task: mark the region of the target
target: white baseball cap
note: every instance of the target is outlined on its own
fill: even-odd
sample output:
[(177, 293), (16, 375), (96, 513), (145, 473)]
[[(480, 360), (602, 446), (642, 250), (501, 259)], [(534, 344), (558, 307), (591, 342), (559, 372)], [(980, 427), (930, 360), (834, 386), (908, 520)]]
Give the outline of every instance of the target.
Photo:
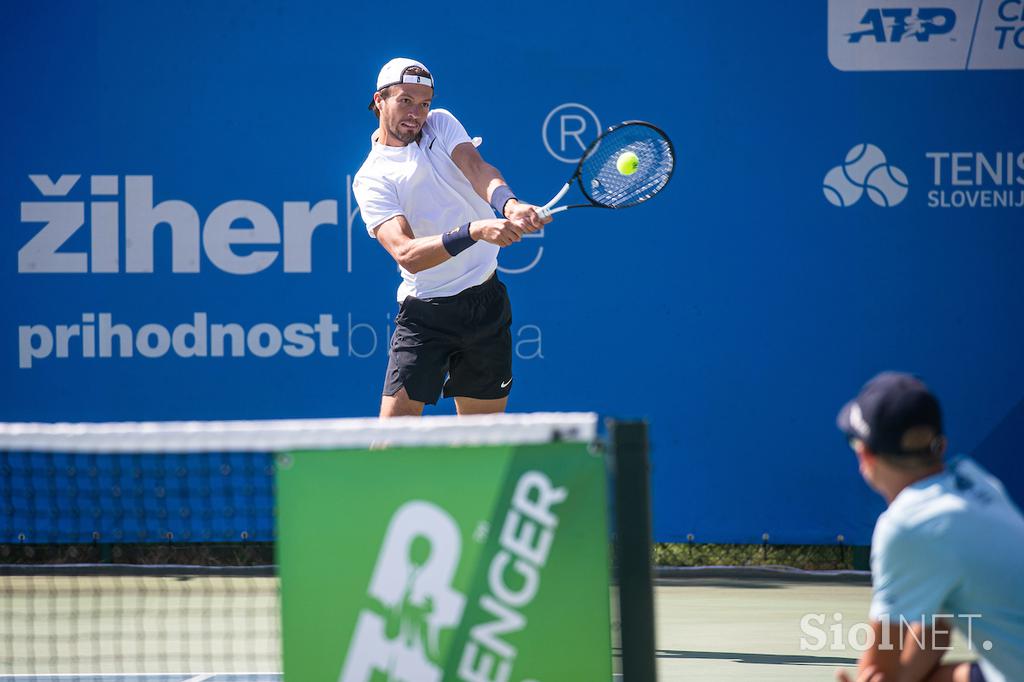
[[(391, 60), (382, 67), (377, 79), (377, 91), (395, 84), (405, 83), (426, 85), (433, 88), (433, 78), (428, 70), (421, 62), (407, 58), (396, 58)], [(425, 72), (427, 76), (410, 74), (406, 72), (413, 67), (417, 67)]]
[[(428, 69), (419, 61), (407, 58), (394, 58), (385, 64), (379, 72), (376, 85), (376, 92), (396, 84), (419, 84), (434, 88), (434, 78)], [(421, 69), (426, 75), (407, 73), (412, 68)], [(369, 107), (371, 111), (376, 108), (372, 98)]]

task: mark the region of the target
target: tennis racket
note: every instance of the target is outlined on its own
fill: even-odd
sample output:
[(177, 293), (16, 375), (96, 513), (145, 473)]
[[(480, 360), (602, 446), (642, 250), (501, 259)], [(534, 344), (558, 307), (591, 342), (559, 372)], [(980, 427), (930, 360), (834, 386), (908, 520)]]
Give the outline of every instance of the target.
[[(633, 206), (652, 198), (666, 186), (672, 175), (675, 163), (675, 153), (672, 143), (663, 131), (648, 122), (628, 121), (609, 128), (590, 144), (579, 161), (573, 175), (558, 193), (544, 206), (536, 210), (541, 219), (569, 209), (591, 207), (617, 209)], [(571, 188), (575, 181), (588, 202), (554, 207)], [(635, 171), (627, 175), (618, 169), (619, 156), (630, 151), (639, 159)]]

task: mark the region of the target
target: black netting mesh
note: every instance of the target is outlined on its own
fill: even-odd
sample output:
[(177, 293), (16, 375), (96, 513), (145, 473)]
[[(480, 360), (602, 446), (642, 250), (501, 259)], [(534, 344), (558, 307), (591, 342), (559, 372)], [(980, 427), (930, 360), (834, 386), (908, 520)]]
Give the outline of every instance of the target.
[(0, 671), (4, 674), (34, 674), (38, 680), (60, 675), (75, 675), (74, 680), (113, 679), (104, 675), (166, 675), (170, 673), (197, 675), (210, 672), (243, 673), (281, 670), (278, 580), (272, 566), (250, 568), (186, 566), (12, 564), (0, 566)]
[(274, 561), (274, 472), (270, 452), (100, 453), (0, 450), (0, 676), (13, 674), (58, 675), (76, 673), (79, 679), (109, 679), (102, 675), (281, 671), (278, 581)]
[[(581, 189), (591, 200), (605, 207), (620, 208), (635, 205), (652, 197), (668, 183), (674, 167), (675, 157), (671, 143), (661, 131), (647, 124), (637, 122), (624, 124), (606, 133), (583, 160), (580, 176)], [(623, 174), (617, 166), (620, 155), (634, 153), (638, 160), (636, 171), (631, 174)]]

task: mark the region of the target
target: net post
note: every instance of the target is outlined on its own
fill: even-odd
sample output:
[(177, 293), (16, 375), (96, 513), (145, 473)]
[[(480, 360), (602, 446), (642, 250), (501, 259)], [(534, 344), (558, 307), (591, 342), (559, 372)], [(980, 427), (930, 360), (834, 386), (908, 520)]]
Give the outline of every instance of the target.
[(620, 421), (609, 418), (607, 425), (611, 460), (614, 468), (615, 554), (619, 587), (619, 604), (621, 624), (622, 670), (624, 682), (656, 682), (654, 616), (651, 561), (652, 534), (649, 485), (648, 430), (646, 421)]

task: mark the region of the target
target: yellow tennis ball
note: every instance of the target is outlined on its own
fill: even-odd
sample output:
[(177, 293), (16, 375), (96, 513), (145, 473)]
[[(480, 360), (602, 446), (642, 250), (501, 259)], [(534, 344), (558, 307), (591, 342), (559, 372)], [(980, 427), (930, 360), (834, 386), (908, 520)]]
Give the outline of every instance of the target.
[(636, 154), (631, 151), (624, 151), (617, 159), (616, 167), (620, 174), (627, 176), (632, 175), (638, 168), (639, 164), (639, 160)]

